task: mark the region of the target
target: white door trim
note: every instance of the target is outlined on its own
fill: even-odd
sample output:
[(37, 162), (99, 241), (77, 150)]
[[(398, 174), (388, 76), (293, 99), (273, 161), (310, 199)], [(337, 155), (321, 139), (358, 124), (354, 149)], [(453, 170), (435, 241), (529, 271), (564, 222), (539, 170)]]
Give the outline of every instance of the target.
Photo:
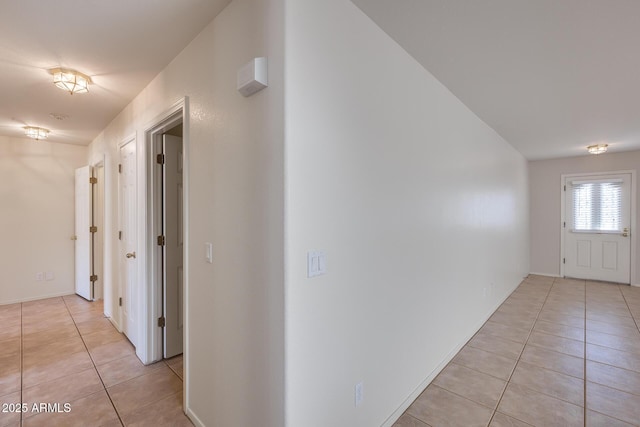
[(560, 241), (560, 255), (559, 259), (560, 269), (560, 277), (564, 277), (565, 269), (563, 259), (565, 252), (565, 236), (563, 224), (565, 216), (565, 210), (566, 192), (562, 190), (567, 178), (582, 176), (588, 176), (595, 177), (608, 175), (625, 174), (631, 174), (631, 180), (630, 198), (631, 208), (631, 217), (630, 222), (631, 226), (630, 243), (630, 283), (634, 286), (640, 286), (640, 284), (635, 283), (637, 267), (636, 262), (636, 235), (640, 230), (635, 230), (636, 223), (636, 170), (618, 170), (620, 171), (574, 173), (570, 174), (562, 174), (560, 179), (561, 207), (560, 219), (559, 223), (561, 240)]

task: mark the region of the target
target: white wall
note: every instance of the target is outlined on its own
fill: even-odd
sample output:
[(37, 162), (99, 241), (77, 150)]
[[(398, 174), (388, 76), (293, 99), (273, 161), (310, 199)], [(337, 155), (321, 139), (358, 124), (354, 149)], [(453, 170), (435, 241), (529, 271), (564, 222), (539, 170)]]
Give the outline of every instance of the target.
[[(617, 153), (608, 153), (595, 156), (585, 156), (547, 160), (529, 161), (530, 186), (531, 250), (531, 271), (537, 273), (556, 276), (560, 274), (561, 200), (561, 175), (566, 174), (615, 171), (624, 170), (636, 170), (640, 165), (640, 151)], [(640, 230), (640, 215), (631, 229), (631, 238), (637, 240), (634, 230)], [(632, 284), (640, 285), (640, 272), (636, 271), (636, 277), (631, 278)], [(640, 189), (636, 184), (636, 202), (640, 201)], [(640, 254), (636, 253), (636, 259), (631, 261), (640, 266)]]
[[(186, 350), (187, 409), (197, 423), (209, 426), (282, 426), (284, 422), (284, 265), (283, 232), (284, 223), (283, 54), (283, 0), (235, 0), (199, 34), (103, 132), (91, 145), (92, 160), (105, 154), (108, 178), (107, 222), (111, 224), (108, 240), (113, 279), (117, 277), (117, 145), (130, 135), (137, 134), (138, 154), (144, 154), (144, 132), (156, 117), (185, 96), (189, 97), (189, 155), (187, 175), (189, 182), (189, 259), (186, 268), (190, 279), (187, 309), (189, 346)], [(269, 62), (269, 87), (251, 98), (244, 98), (236, 90), (236, 71), (251, 59), (265, 55)], [(204, 255), (204, 242), (214, 242), (214, 263), (207, 265)], [(143, 170), (137, 173), (141, 182), (138, 196), (144, 206)], [(139, 226), (144, 228), (145, 220), (141, 212)], [(139, 159), (139, 167), (144, 170), (144, 159)]]
[[(0, 287), (0, 304), (16, 302), (74, 293), (74, 242), (70, 239), (74, 234), (74, 170), (86, 164), (87, 151), (86, 147), (20, 138), (0, 137), (0, 234), (2, 241), (0, 248), (0, 270), (2, 274), (2, 283)], [(52, 272), (55, 278), (50, 281), (36, 281), (37, 272)]]
[[(388, 417), (404, 408), (449, 357), (477, 330), (496, 305), (512, 291), (529, 271), (528, 192), (526, 160), (488, 127), (348, 0), (289, 0), (286, 9), (286, 291), (286, 413), (288, 426), (375, 426), (394, 421)], [(327, 257), (327, 275), (306, 279), (306, 257), (309, 250), (324, 250)], [(360, 381), (364, 386), (364, 403), (354, 407), (354, 385)]]

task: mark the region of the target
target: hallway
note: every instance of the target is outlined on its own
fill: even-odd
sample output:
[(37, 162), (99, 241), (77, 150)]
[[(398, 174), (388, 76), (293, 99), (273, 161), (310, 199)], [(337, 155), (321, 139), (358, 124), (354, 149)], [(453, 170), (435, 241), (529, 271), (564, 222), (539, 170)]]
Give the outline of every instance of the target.
[(640, 288), (604, 283), (529, 275), (407, 410), (393, 427), (459, 426), (463, 427), (482, 426), (608, 426), (640, 426)]
[(122, 334), (118, 333), (108, 319), (104, 318), (102, 302), (89, 302), (75, 295), (0, 306), (0, 400), (1, 405), (0, 426), (146, 426), (192, 426), (182, 411), (182, 356), (145, 367), (135, 355), (134, 348)]

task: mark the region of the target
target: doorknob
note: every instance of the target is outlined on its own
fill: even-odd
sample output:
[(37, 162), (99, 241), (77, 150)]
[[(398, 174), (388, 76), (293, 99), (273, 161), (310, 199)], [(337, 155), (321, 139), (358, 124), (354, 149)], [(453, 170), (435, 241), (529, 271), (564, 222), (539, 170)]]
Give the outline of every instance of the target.
[(629, 228), (625, 227), (623, 230), (622, 236), (624, 237), (628, 237)]
[(134, 252), (130, 252), (132, 253), (128, 253), (126, 254), (126, 258), (136, 258), (136, 253)]

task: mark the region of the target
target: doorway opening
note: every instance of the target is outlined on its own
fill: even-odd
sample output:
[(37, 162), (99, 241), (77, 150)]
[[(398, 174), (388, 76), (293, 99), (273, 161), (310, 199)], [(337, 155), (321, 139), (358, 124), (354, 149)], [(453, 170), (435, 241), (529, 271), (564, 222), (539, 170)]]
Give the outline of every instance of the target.
[(635, 245), (631, 235), (631, 224), (635, 224), (634, 192), (635, 176), (632, 170), (607, 173), (562, 175), (562, 190), (561, 275), (566, 277), (628, 284), (635, 275)]
[[(146, 356), (144, 362), (149, 363), (173, 357), (187, 352), (188, 347), (186, 305), (188, 290), (188, 276), (186, 268), (188, 257), (188, 223), (187, 219), (188, 197), (188, 147), (187, 98), (185, 97), (166, 113), (155, 120), (145, 132), (145, 138), (147, 170), (147, 228), (146, 257), (148, 285), (145, 291), (146, 318)], [(186, 386), (188, 369), (187, 358), (184, 354), (184, 378)]]

